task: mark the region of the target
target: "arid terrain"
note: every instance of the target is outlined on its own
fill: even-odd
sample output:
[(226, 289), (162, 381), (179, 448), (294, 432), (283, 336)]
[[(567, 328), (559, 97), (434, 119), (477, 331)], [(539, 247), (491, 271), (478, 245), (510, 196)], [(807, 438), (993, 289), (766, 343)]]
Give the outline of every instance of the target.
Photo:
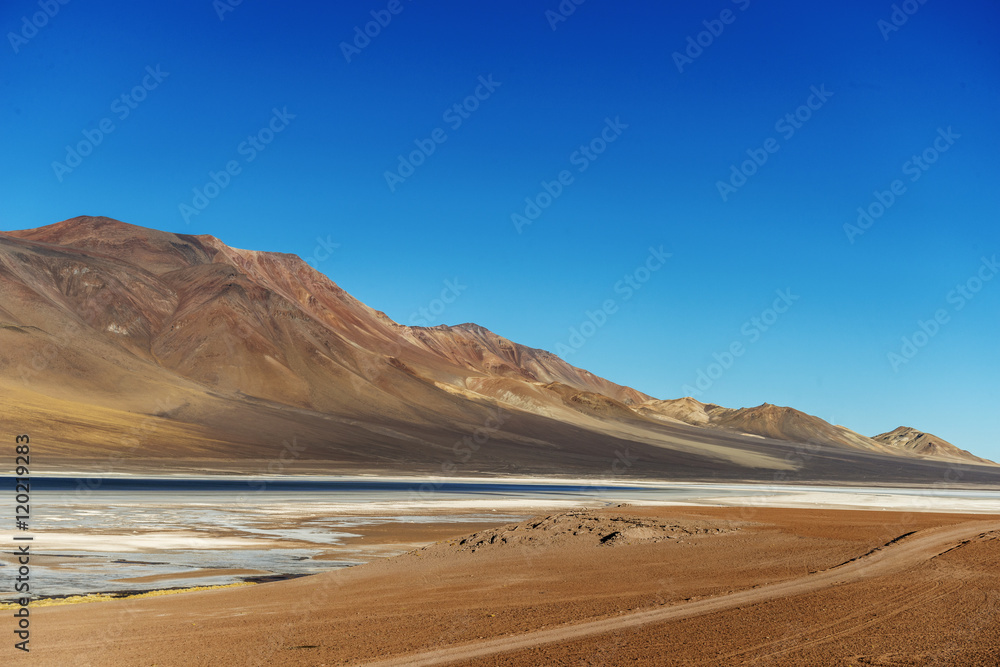
[(1000, 0), (845, 2), (440, 2), (425, 0), (342, 2), (20, 0), (6, 3), (0, 215), (0, 667), (1000, 667), (1000, 210), (994, 178), (1000, 174)]
[(16, 656), (8, 664), (143, 665), (542, 665), (995, 665), (1000, 645), (1000, 516), (822, 510), (624, 507), (556, 513), (467, 535), (456, 532), (418, 550), (327, 574), (242, 588), (34, 609), (31, 657)]
[[(376, 482), (383, 477), (429, 480), (429, 496), (448, 496), (438, 479), (535, 480), (544, 499), (544, 478), (599, 490), (629, 483), (729, 482), (701, 506), (610, 506), (599, 498), (511, 524), (486, 514), (465, 525), (441, 518), (424, 524), (369, 526), (316, 560), (355, 554), (369, 563), (281, 581), (161, 596), (31, 608), (31, 656), (15, 655), (9, 664), (76, 665), (697, 665), (995, 665), (1000, 641), (995, 621), (1000, 601), (1000, 514), (933, 514), (935, 491), (953, 492), (951, 511), (991, 512), (1000, 467), (914, 425), (869, 437), (789, 407), (770, 405), (733, 409), (685, 398), (659, 400), (472, 324), (410, 328), (365, 305), (293, 255), (233, 249), (214, 237), (166, 233), (99, 217), (79, 217), (42, 228), (0, 233), (0, 392), (6, 424), (31, 436), (32, 474), (62, 473), (64, 501), (86, 503), (93, 488), (106, 495), (70, 516), (48, 515), (50, 554), (36, 549), (36, 568), (130, 565), (113, 579), (116, 589), (254, 575), (296, 576), (304, 571), (249, 557), (222, 566), (184, 552), (206, 539), (219, 548), (273, 547), (276, 535), (305, 540), (331, 518), (322, 512), (305, 523), (227, 514), (218, 495), (202, 507), (208, 525), (233, 524), (218, 534), (183, 523), (183, 484), (195, 476), (244, 475), (244, 495), (263, 476), (323, 475)], [(127, 529), (114, 520), (124, 501), (109, 478), (169, 475), (159, 511)], [(912, 512), (816, 509), (817, 498), (874, 508), (914, 503)], [(918, 496), (891, 495), (906, 486)]]
[(79, 217), (41, 228), (0, 233), (0, 395), (7, 420), (34, 438), (35, 471), (266, 473), (397, 472), (431, 474), (584, 475), (621, 479), (629, 478), (919, 484), (999, 484), (1000, 468), (935, 436), (906, 427), (870, 438), (791, 408), (768, 405), (733, 410), (687, 398), (659, 400), (574, 367), (549, 352), (520, 345), (476, 325), (408, 327), (359, 302), (294, 255), (233, 249), (213, 237), (166, 233), (99, 217)]

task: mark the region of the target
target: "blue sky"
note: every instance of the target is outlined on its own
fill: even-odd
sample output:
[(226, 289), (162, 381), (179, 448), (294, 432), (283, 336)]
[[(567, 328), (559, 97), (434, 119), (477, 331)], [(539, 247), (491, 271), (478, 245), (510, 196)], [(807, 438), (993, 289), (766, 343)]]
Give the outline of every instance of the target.
[[(689, 394), (730, 407), (787, 404), (870, 435), (907, 423), (983, 455), (1000, 458), (997, 337), (1000, 280), (984, 280), (1000, 247), (997, 194), (1000, 92), (996, 2), (904, 2), (894, 24), (892, 3), (703, 2), (680, 8), (652, 2), (614, 3), (587, 0), (558, 21), (559, 2), (454, 2), (240, 3), (181, 0), (159, 6), (130, 2), (57, 4), (16, 0), (1, 7), (0, 229), (33, 228), (85, 213), (177, 232), (214, 234), (233, 246), (300, 254), (361, 300), (404, 323), (456, 323), (474, 321), (523, 344), (562, 352), (574, 364), (664, 399)], [(385, 23), (366, 42), (356, 34), (378, 17)], [(859, 207), (881, 214), (855, 229)]]

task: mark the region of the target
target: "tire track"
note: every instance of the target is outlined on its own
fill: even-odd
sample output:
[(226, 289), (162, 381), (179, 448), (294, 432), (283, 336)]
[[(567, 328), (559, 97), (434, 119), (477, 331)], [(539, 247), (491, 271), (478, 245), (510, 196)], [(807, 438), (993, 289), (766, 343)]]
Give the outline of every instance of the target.
[[(926, 585), (919, 587), (916, 595), (909, 603), (893, 608), (888, 611), (866, 621), (858, 623), (850, 623), (842, 629), (826, 633), (791, 646), (757, 656), (753, 656), (754, 660), (764, 660), (802, 649), (830, 642), (842, 637), (854, 634), (864, 629), (885, 621), (921, 604), (924, 604), (958, 591), (963, 586), (960, 582), (944, 586), (945, 590), (938, 592), (943, 586), (939, 580)], [(814, 631), (807, 632), (802, 635), (807, 637), (817, 632), (843, 624), (844, 620), (850, 621), (866, 613), (862, 612), (844, 618), (839, 622), (827, 625)], [(752, 651), (748, 650), (724, 656), (723, 658), (738, 657)], [(892, 599), (897, 600), (912, 592), (911, 588), (903, 595)], [(884, 602), (878, 607), (883, 609), (890, 606)]]
[[(818, 625), (811, 625), (809, 629), (798, 632), (788, 632), (780, 638), (759, 643), (744, 649), (701, 661), (696, 664), (714, 664), (720, 659), (730, 659), (742, 656), (748, 656), (755, 661), (776, 655), (808, 645), (814, 644), (815, 640), (809, 638), (829, 630), (823, 637), (834, 634), (840, 634), (833, 629), (848, 624), (847, 628), (863, 625), (865, 621), (851, 622), (866, 616), (872, 608), (856, 609), (853, 613), (841, 616), (834, 620)], [(901, 602), (914, 594), (914, 589), (910, 588), (898, 592), (880, 603), (878, 608), (889, 607)], [(933, 582), (916, 587), (916, 595), (922, 599), (927, 594), (936, 590), (940, 585), (936, 582)], [(794, 641), (794, 646), (788, 646), (771, 652), (756, 654), (761, 651), (787, 644)]]
[[(762, 643), (746, 649), (721, 656), (718, 659), (729, 659), (754, 653), (790, 641), (797, 640), (795, 645), (774, 651), (752, 656), (754, 661), (766, 659), (806, 647), (826, 643), (835, 639), (852, 634), (867, 627), (898, 615), (921, 604), (927, 603), (960, 590), (965, 585), (961, 581), (948, 583), (943, 592), (935, 595), (934, 592), (945, 584), (945, 577), (939, 574), (934, 580), (929, 583), (905, 589), (888, 598), (884, 598), (877, 604), (840, 617), (835, 621), (811, 628), (796, 635), (789, 634), (781, 639)], [(835, 569), (869, 556), (903, 540), (917, 531), (911, 531), (891, 540), (881, 547), (876, 548), (859, 557), (828, 569)], [(873, 610), (890, 610), (882, 613), (878, 617), (865, 622), (850, 624), (853, 619), (868, 615)], [(970, 543), (974, 538), (966, 539), (934, 556), (930, 560), (934, 559)], [(817, 633), (839, 626), (849, 623), (845, 629), (814, 637)], [(977, 537), (984, 538), (989, 534), (984, 532)]]

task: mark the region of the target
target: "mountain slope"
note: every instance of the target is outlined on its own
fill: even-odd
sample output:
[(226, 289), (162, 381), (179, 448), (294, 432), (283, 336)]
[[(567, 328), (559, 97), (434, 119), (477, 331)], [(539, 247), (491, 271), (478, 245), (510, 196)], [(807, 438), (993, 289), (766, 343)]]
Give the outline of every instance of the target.
[[(548, 352), (522, 346), (476, 325), (408, 327), (361, 303), (294, 255), (233, 249), (212, 236), (171, 234), (103, 218), (81, 217), (37, 229), (0, 233), (0, 400), (52, 443), (52, 466), (86, 463), (112, 454), (142, 466), (213, 465), (237, 469), (282, 453), (295, 441), (295, 456), (281, 456), (283, 468), (394, 470), (619, 473), (623, 459), (630, 476), (760, 478), (796, 471), (809, 477), (876, 475), (880, 464), (899, 475), (901, 460), (907, 476), (934, 476), (927, 459), (955, 460), (955, 453), (926, 449), (918, 453), (874, 441), (791, 409), (766, 406), (734, 411), (685, 399), (664, 402), (579, 369)], [(825, 454), (813, 457), (814, 471), (788, 460), (789, 443), (811, 443), (828, 449), (838, 468), (822, 469)], [(878, 457), (878, 462), (843, 459), (851, 453)]]
[(993, 463), (978, 457), (934, 435), (921, 432), (910, 427), (901, 426), (891, 431), (876, 436), (872, 439), (891, 448), (902, 450), (918, 456), (933, 459), (942, 459), (967, 462), (972, 460), (984, 463)]
[(819, 418), (791, 408), (766, 404), (751, 408), (730, 409), (711, 404), (704, 404), (690, 397), (661, 401), (650, 401), (641, 406), (642, 413), (662, 416), (693, 425), (717, 428), (764, 437), (809, 444), (834, 444), (848, 448), (887, 453), (897, 453), (899, 449), (890, 447), (840, 426), (832, 425)]

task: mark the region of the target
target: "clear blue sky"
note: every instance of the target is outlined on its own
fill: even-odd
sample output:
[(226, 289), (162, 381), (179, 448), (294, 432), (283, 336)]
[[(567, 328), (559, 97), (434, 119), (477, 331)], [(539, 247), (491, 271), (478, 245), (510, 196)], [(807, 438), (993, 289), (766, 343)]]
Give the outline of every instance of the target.
[[(772, 403), (790, 405), (870, 435), (909, 424), (992, 458), (1000, 458), (998, 394), (1000, 279), (984, 282), (970, 300), (950, 291), (976, 277), (983, 259), (999, 253), (1000, 64), (997, 2), (930, 0), (892, 29), (892, 2), (795, 3), (791, 2), (615, 3), (587, 0), (562, 22), (552, 18), (560, 2), (433, 2), (402, 0), (371, 42), (344, 49), (390, 2), (296, 3), (246, 1), (224, 13), (210, 0), (159, 3), (69, 1), (43, 22), (38, 1), (13, 0), (1, 6), (0, 229), (36, 227), (85, 213), (167, 230), (212, 234), (237, 247), (298, 253), (360, 299), (406, 324), (424, 307), (434, 324), (473, 321), (529, 346), (567, 350), (570, 362), (662, 398), (698, 391), (699, 399), (733, 407)], [(196, 216), (180, 211), (230, 160), (238, 172)], [(859, 235), (844, 229), (898, 179), (896, 200)], [(940, 309), (945, 321), (904, 364), (889, 360)], [(400, 182), (385, 175), (429, 137), (436, 150)], [(542, 180), (561, 194), (529, 225), (511, 222), (543, 189)], [(768, 160), (723, 197), (718, 186), (750, 155)], [(273, 121), (280, 130), (260, 151), (245, 141), (271, 124), (275, 109), (295, 116)], [(798, 298), (774, 322), (766, 311), (785, 288)], [(615, 301), (605, 324), (571, 334), (609, 300)], [(727, 370), (709, 366), (735, 342), (744, 346)], [(660, 245), (671, 257), (654, 273), (640, 269)], [(459, 296), (442, 309), (434, 300), (457, 279)], [(709, 28), (688, 62), (674, 57)], [(88, 154), (77, 163), (65, 148), (81, 143)], [(88, 151), (102, 125), (115, 128)], [(934, 164), (909, 162), (928, 149)], [(716, 378), (698, 388), (699, 370)], [(592, 142), (601, 155), (576, 152)], [(775, 123), (796, 112), (805, 121)], [(751, 318), (773, 321), (765, 332)]]

